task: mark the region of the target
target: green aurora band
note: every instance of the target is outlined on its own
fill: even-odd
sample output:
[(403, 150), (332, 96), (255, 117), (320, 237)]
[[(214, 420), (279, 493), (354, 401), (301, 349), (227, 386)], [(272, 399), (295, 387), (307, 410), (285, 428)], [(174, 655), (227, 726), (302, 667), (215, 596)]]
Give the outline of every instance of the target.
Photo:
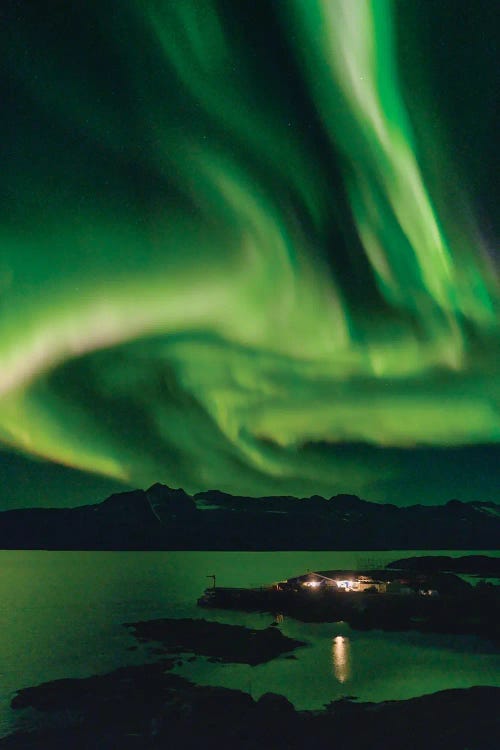
[(402, 9), (388, 0), (293, 0), (280, 3), (125, 1), (113, 10), (113, 2), (79, 3), (45, 16), (29, 6), (12, 21), (3, 61), (14, 83), (0, 227), (0, 442), (12, 450), (141, 487), (159, 480), (194, 491), (215, 487), (240, 494), (353, 491), (384, 500), (383, 483), (401, 479), (399, 457), (424, 448), (437, 451), (500, 443), (498, 279), (464, 184), (449, 188), (461, 176), (443, 124), (426, 130), (425, 86), (412, 74), (411, 48), (400, 43)]

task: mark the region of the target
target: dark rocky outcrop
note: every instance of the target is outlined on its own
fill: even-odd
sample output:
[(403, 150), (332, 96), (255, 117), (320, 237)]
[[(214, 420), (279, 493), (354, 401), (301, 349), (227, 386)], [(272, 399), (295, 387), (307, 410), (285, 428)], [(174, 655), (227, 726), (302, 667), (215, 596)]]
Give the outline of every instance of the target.
[(45, 726), (32, 731), (20, 731), (0, 741), (1, 750), (68, 750), (164, 750), (170, 748), (193, 750), (208, 748), (251, 750), (302, 750), (309, 747), (321, 750), (336, 747), (346, 750), (402, 750), (454, 750), (468, 748), (476, 750), (496, 750), (500, 742), (500, 725), (498, 715), (500, 688), (477, 687), (466, 690), (449, 690), (408, 700), (379, 703), (358, 703), (345, 699), (333, 702), (324, 711), (299, 712), (282, 696), (267, 693), (257, 701), (244, 692), (222, 688), (197, 686), (168, 671), (168, 662), (120, 669), (107, 675), (77, 680), (60, 680), (20, 691), (11, 705), (16, 708), (35, 708), (45, 717)]
[(268, 661), (284, 653), (288, 653), (306, 643), (284, 636), (279, 629), (271, 627), (264, 629), (252, 629), (237, 625), (231, 625), (200, 619), (178, 619), (170, 618), (132, 623), (127, 625), (139, 640), (160, 642), (169, 654), (190, 652), (208, 657), (221, 662), (245, 663), (254, 666)]

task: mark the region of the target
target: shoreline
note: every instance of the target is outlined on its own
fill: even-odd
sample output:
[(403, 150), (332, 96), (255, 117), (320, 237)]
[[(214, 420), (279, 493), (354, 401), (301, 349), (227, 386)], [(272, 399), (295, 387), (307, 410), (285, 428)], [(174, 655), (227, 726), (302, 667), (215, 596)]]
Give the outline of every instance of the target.
[(170, 672), (175, 664), (171, 658), (135, 667), (124, 667), (104, 675), (80, 679), (60, 680), (21, 690), (13, 700), (13, 708), (31, 708), (47, 718), (46, 726), (30, 731), (18, 730), (0, 740), (2, 750), (34, 750), (38, 748), (89, 748), (135, 750), (150, 748), (236, 747), (251, 750), (259, 748), (331, 748), (332, 735), (344, 750), (363, 750), (376, 747), (415, 750), (423, 748), (444, 750), (470, 746), (478, 750), (490, 750), (500, 738), (500, 724), (496, 710), (500, 696), (500, 688), (485, 686), (446, 690), (406, 700), (375, 703), (360, 703), (348, 698), (333, 701), (320, 711), (297, 711), (285, 697), (270, 692), (255, 700), (246, 692), (218, 687), (202, 687)]

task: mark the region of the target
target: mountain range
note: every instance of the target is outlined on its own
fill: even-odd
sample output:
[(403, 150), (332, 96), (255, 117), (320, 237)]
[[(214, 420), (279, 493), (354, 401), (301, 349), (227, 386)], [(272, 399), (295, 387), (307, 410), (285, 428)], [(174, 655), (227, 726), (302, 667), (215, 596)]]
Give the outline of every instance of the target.
[(255, 498), (235, 496), (215, 490), (190, 495), (182, 490), (156, 484), (146, 490), (136, 490), (114, 494), (101, 503), (65, 509), (37, 508), (0, 511), (0, 549), (98, 550), (347, 550), (422, 549), (495, 549), (500, 539), (500, 505), (489, 502), (463, 502), (452, 500), (440, 506), (415, 505), (406, 507), (368, 502), (353, 495), (340, 494), (327, 499), (317, 496), (302, 499), (286, 496)]

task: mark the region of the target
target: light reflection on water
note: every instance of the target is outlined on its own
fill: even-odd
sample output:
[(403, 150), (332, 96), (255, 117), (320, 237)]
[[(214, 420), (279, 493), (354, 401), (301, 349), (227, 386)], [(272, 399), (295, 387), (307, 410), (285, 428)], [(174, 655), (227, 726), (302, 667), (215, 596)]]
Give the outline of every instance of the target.
[(338, 635), (332, 639), (332, 649), (333, 671), (336, 678), (342, 684), (349, 680), (351, 673), (351, 647), (349, 638), (341, 635)]

